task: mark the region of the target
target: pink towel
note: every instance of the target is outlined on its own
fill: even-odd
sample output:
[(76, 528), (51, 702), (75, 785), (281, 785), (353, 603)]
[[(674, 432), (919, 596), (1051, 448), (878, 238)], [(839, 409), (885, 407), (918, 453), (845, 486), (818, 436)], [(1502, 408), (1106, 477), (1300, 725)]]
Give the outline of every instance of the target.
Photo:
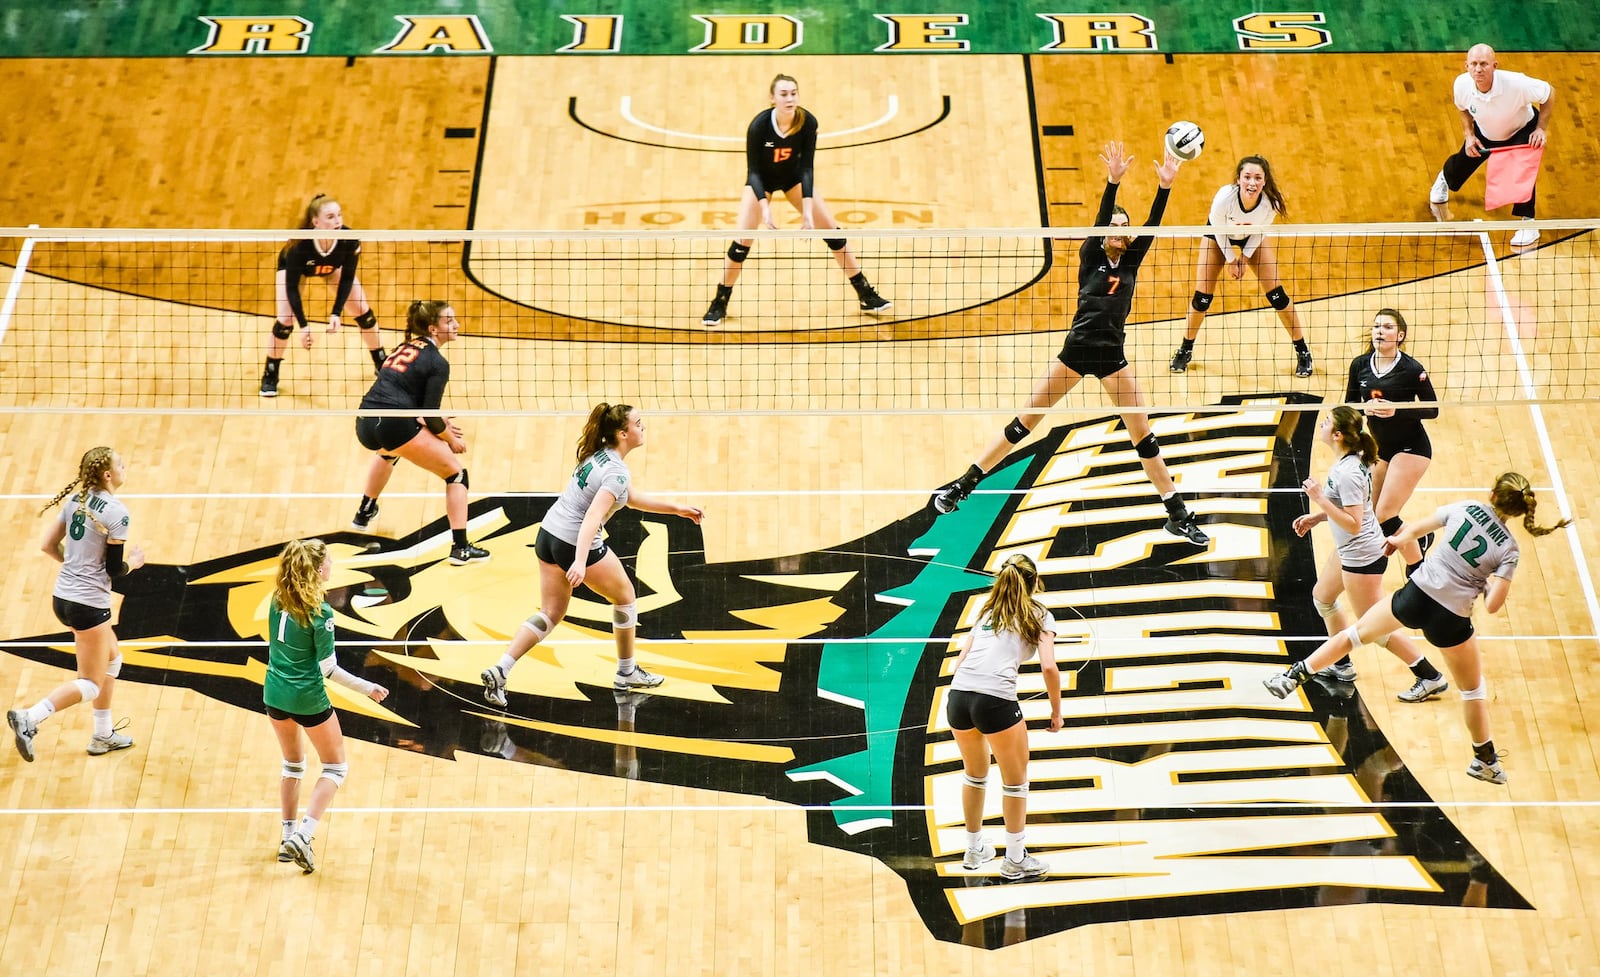
[(1492, 149), (1488, 163), (1485, 210), (1493, 210), (1511, 204), (1525, 202), (1531, 198), (1542, 160), (1543, 146), (1522, 145)]

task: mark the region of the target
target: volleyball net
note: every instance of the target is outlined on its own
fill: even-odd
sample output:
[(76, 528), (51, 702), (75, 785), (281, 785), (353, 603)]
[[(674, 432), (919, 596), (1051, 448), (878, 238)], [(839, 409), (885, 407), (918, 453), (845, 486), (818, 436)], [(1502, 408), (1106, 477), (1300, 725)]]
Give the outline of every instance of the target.
[[(386, 350), (402, 340), (407, 305), (414, 299), (447, 299), (462, 323), (461, 339), (445, 349), (453, 371), (445, 405), (456, 413), (574, 412), (601, 400), (634, 399), (656, 412), (1016, 411), (1057, 352), (1077, 306), (1080, 244), (1092, 228), (949, 232), (850, 231), (849, 256), (891, 307), (875, 315), (864, 310), (839, 259), (818, 232), (759, 232), (722, 322), (701, 323), (724, 271), (731, 233), (454, 232), (449, 238), (399, 231), (338, 232), (363, 242), (357, 274)], [(1547, 221), (1539, 248), (1514, 255), (1505, 224), (1301, 226), (1268, 229), (1268, 243), (1317, 363), (1311, 378), (1295, 377), (1295, 356), (1280, 316), (1251, 270), (1236, 281), (1224, 267), (1187, 373), (1169, 371), (1197, 282), (1201, 228), (1161, 228), (1138, 274), (1125, 350), (1152, 410), (1194, 408), (1237, 395), (1296, 391), (1342, 401), (1351, 359), (1369, 347), (1374, 314), (1385, 307), (1401, 311), (1409, 326), (1405, 349), (1425, 364), (1441, 401), (1461, 404), (1583, 400), (1600, 396), (1592, 347), (1598, 344), (1596, 222)], [(279, 249), (296, 231), (1, 230), (7, 288), (0, 314), (0, 411), (71, 409), (354, 412), (374, 373), (353, 302), (347, 302), (338, 334), (326, 332), (336, 290), (331, 282), (311, 277), (301, 289), (312, 345), (296, 329), (284, 354), (278, 398), (257, 396), (276, 314), (275, 271)], [(1087, 384), (1056, 409), (1105, 410), (1098, 384)]]

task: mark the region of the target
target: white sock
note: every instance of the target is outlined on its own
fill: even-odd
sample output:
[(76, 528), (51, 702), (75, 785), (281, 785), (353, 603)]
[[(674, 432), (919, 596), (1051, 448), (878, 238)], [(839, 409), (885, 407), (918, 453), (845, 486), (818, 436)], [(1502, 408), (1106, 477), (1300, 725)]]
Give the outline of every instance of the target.
[(111, 710), (93, 709), (93, 733), (94, 737), (107, 738), (113, 734), (113, 727)]
[(1020, 862), (1026, 857), (1027, 853), (1024, 843), (1024, 832), (1015, 833), (1007, 831), (1006, 836), (1006, 857), (1013, 862)]
[(286, 819), (281, 821), (281, 834), (283, 840), (287, 840), (293, 831), (295, 826), (295, 821), (292, 819)]
[(295, 831), (305, 840), (310, 841), (314, 836), (319, 823), (318, 820), (307, 815), (302, 818)]
[(47, 698), (27, 710), (28, 717), (35, 726), (39, 725), (56, 711), (54, 704)]
[(508, 654), (503, 654), (496, 666), (504, 677), (509, 675), (517, 660)]
[(631, 675), (636, 669), (634, 658), (618, 659), (617, 674), (624, 676)]
[(967, 849), (976, 851), (981, 849), (983, 845), (983, 837), (981, 831), (969, 831), (967, 834)]

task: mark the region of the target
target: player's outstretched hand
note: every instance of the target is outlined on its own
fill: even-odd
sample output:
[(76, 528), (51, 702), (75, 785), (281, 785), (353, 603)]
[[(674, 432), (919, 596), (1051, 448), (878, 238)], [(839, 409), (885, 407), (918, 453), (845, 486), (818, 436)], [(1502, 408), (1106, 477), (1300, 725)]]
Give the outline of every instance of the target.
[(1170, 188), (1174, 182), (1182, 161), (1170, 153), (1164, 153), (1164, 160), (1155, 163), (1161, 188)]
[(1106, 165), (1109, 183), (1118, 184), (1131, 164), (1133, 157), (1125, 154), (1123, 144), (1119, 141), (1113, 140), (1107, 143), (1100, 155), (1102, 162)]

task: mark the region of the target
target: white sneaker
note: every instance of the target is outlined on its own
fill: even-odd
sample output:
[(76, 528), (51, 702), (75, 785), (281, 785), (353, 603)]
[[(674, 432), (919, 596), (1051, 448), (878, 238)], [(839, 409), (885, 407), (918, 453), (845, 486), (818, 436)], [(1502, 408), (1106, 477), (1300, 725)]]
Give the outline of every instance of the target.
[(1532, 228), (1526, 228), (1515, 233), (1511, 239), (1510, 245), (1515, 248), (1522, 248), (1531, 247), (1539, 241), (1540, 233), (1538, 229)]
[(315, 869), (313, 852), (311, 846), (311, 839), (306, 838), (296, 831), (283, 841), (279, 852), (286, 851), (290, 856), (292, 861), (299, 866), (304, 874), (312, 874)]
[(1448, 688), (1448, 681), (1441, 675), (1433, 679), (1418, 678), (1414, 684), (1408, 690), (1396, 694), (1396, 698), (1400, 701), (1410, 703), (1418, 703), (1443, 694)]
[(632, 672), (625, 676), (619, 673), (614, 676), (614, 690), (627, 691), (634, 689), (659, 687), (663, 682), (664, 678), (649, 672), (641, 667), (636, 665)]
[(984, 841), (979, 848), (967, 848), (963, 860), (963, 868), (970, 871), (978, 869), (985, 863), (995, 858), (997, 853), (995, 848), (991, 843)]
[(1014, 861), (1007, 857), (1003, 861), (1000, 871), (1001, 876), (1007, 880), (1014, 881), (1030, 878), (1036, 878), (1045, 874), (1049, 867), (1045, 862), (1031, 854), (1025, 854), (1021, 861)]

